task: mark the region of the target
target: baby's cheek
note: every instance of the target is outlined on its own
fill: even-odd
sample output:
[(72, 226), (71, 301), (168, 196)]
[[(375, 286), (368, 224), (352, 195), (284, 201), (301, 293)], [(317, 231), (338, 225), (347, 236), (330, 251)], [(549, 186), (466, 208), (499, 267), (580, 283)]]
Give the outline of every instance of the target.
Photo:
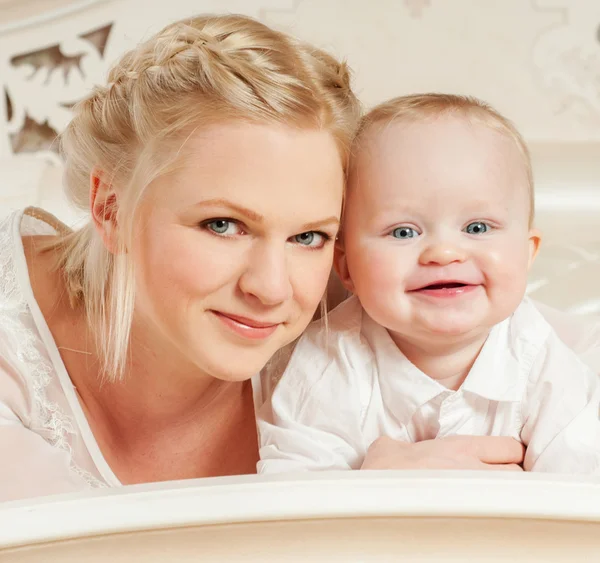
[(367, 280), (371, 286), (377, 289), (388, 288), (398, 288), (403, 286), (411, 270), (410, 256), (406, 256), (398, 249), (394, 249), (384, 246), (380, 248), (376, 245), (364, 250), (361, 256), (361, 260), (357, 261), (357, 266), (352, 273), (353, 281), (357, 277)]
[(367, 312), (375, 321), (389, 328), (394, 325), (403, 314), (405, 302), (405, 295), (404, 290), (407, 278), (412, 270), (408, 259), (402, 256), (401, 252), (380, 251), (373, 249), (360, 264), (360, 268), (356, 268), (356, 273), (353, 277), (356, 292)]
[(484, 271), (488, 285), (497, 296), (500, 299), (505, 303), (507, 307), (517, 306), (524, 295), (527, 283), (528, 269), (528, 258), (527, 249), (516, 244), (511, 247), (504, 248), (497, 252), (492, 251), (487, 254), (485, 258)]

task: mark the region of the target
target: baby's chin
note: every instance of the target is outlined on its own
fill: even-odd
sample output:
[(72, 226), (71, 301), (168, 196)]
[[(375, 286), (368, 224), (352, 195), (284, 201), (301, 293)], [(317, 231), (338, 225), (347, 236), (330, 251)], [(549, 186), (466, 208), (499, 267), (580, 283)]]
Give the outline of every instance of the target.
[[(441, 313), (434, 319), (414, 319), (405, 335), (406, 340), (421, 344), (425, 348), (431, 344), (436, 343), (468, 341), (487, 335), (493, 326), (497, 323), (494, 316), (487, 316), (479, 315), (475, 317), (471, 315), (445, 315)], [(395, 331), (398, 336), (403, 339), (402, 331)]]

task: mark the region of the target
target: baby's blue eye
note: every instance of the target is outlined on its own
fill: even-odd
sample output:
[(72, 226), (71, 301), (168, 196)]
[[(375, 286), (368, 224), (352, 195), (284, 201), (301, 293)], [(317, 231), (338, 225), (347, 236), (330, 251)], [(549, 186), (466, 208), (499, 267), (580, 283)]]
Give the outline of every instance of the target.
[(391, 234), (394, 238), (401, 239), (407, 239), (416, 237), (418, 234), (416, 230), (409, 227), (400, 227), (393, 230)]
[(473, 222), (466, 226), (464, 230), (466, 232), (469, 234), (476, 235), (482, 234), (487, 232), (490, 227), (486, 223), (482, 222)]

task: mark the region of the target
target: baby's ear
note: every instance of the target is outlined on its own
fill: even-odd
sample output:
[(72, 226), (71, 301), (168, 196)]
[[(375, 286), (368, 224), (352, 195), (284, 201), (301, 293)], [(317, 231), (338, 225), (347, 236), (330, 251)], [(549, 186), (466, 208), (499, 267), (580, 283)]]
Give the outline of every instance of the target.
[(354, 292), (354, 286), (348, 270), (346, 254), (343, 244), (342, 239), (336, 240), (334, 255), (334, 268), (340, 280), (346, 289), (351, 292)]
[(529, 258), (528, 267), (531, 267), (538, 253), (540, 246), (542, 237), (541, 233), (538, 229), (532, 228), (529, 232)]

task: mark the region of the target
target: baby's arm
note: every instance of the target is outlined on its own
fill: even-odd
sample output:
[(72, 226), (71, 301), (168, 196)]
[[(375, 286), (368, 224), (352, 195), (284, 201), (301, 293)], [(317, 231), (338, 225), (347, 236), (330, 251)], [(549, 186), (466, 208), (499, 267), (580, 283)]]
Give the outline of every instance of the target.
[(530, 471), (577, 474), (600, 474), (600, 378), (552, 333), (544, 352), (536, 361), (533, 377), (530, 381), (525, 406), (525, 422), (522, 432), (522, 438), (527, 447), (524, 465), (525, 470)]
[(274, 391), (270, 402), (261, 409), (258, 418), (260, 449), (259, 473), (275, 473), (304, 470), (337, 470), (359, 468), (365, 453), (361, 435), (361, 403), (359, 395), (359, 374), (355, 374), (343, 349), (339, 348), (334, 334), (324, 335), (311, 327), (298, 343), (286, 370)]

